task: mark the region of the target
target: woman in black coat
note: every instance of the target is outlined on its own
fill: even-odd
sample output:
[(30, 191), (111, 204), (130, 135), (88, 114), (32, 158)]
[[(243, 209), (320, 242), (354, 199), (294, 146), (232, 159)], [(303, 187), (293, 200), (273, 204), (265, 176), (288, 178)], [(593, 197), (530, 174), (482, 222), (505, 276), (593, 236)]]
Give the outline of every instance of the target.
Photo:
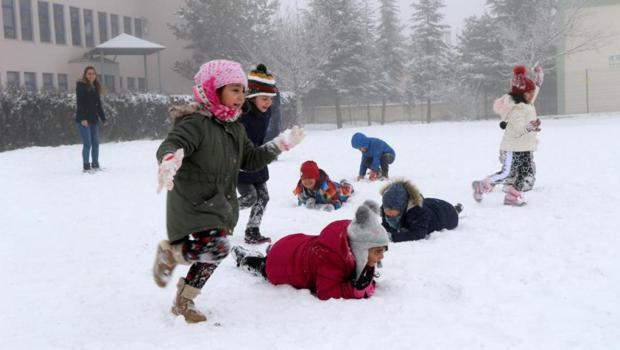
[[(83, 161), (83, 172), (91, 172), (100, 169), (98, 158), (99, 154), (99, 131), (98, 122), (100, 118), (104, 124), (106, 120), (100, 97), (102, 88), (97, 78), (95, 67), (89, 66), (85, 68), (82, 79), (77, 82), (76, 87), (76, 99), (77, 105), (76, 122), (77, 128), (83, 143), (82, 155)], [(88, 157), (92, 154), (92, 164)]]
[(444, 229), (452, 230), (458, 226), (458, 215), (463, 209), (461, 204), (453, 205), (440, 199), (430, 198), (424, 198), (413, 184), (405, 180), (398, 180), (387, 185), (381, 190), (383, 204), (381, 212), (382, 224), (389, 233), (391, 241), (396, 242), (419, 240), (425, 238), (432, 232)]

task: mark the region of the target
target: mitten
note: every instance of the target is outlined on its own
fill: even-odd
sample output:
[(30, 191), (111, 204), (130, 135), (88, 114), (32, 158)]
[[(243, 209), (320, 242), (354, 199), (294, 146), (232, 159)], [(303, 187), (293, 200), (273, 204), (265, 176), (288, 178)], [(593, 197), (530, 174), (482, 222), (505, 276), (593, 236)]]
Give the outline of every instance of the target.
[(316, 209), (317, 207), (316, 200), (313, 198), (308, 198), (305, 203), (306, 208), (311, 209)]
[(529, 132), (538, 132), (542, 130), (540, 128), (541, 122), (539, 118), (528, 123), (527, 127), (526, 125), (526, 130)]
[(542, 67), (537, 65), (534, 69), (535, 75), (535, 82), (536, 86), (541, 87), (544, 81), (544, 73)]
[(184, 150), (180, 147), (174, 154), (172, 153), (166, 154), (163, 159), (159, 166), (158, 175), (158, 186), (157, 191), (158, 193), (163, 189), (164, 185), (169, 191), (173, 189), (174, 184), (173, 179), (177, 171), (181, 166), (184, 155)]
[(353, 282), (354, 292), (355, 296), (359, 298), (366, 298), (370, 297), (374, 294), (375, 290), (374, 272), (375, 268), (367, 265), (362, 272), (360, 276), (357, 280)]
[(293, 126), (295, 127), (286, 130), (276, 137), (273, 141), (278, 148), (283, 152), (288, 151), (297, 145), (302, 141), (305, 136), (303, 129), (297, 126)]
[(369, 175), (369, 179), (372, 181), (376, 180), (378, 177), (378, 172), (377, 172), (373, 170), (371, 170)]

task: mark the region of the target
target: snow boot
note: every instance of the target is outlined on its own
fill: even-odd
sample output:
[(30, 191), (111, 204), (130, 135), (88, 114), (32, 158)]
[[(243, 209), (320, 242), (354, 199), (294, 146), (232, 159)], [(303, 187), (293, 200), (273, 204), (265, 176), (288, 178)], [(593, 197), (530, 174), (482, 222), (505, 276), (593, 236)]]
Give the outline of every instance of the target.
[(162, 240), (158, 245), (156, 253), (156, 257), (153, 269), (153, 275), (155, 282), (159, 287), (164, 288), (168, 283), (175, 268), (178, 264), (189, 265), (190, 263), (183, 257), (182, 250), (182, 244), (172, 245), (166, 240)]
[(477, 203), (482, 201), (483, 194), (486, 193), (490, 192), (493, 188), (488, 178), (478, 181), (473, 181), (472, 183), (472, 187), (474, 191), (473, 196)]
[(508, 189), (508, 191), (505, 196), (504, 200), (504, 204), (507, 205), (520, 207), (525, 205), (527, 204), (523, 198), (522, 194), (513, 187), (511, 185)]
[(233, 254), (234, 254), (237, 267), (238, 267), (242, 266), (245, 258), (248, 257), (263, 257), (265, 256), (261, 253), (256, 251), (251, 251), (240, 246), (234, 246), (232, 249)]
[(458, 215), (459, 214), (463, 211), (464, 208), (462, 204), (461, 203), (457, 203), (454, 207)]
[(90, 174), (94, 173), (93, 169), (91, 167), (90, 163), (84, 163), (83, 166), (83, 173), (90, 173)]
[(263, 236), (262, 235), (258, 227), (251, 227), (246, 229), (245, 234), (245, 243), (250, 244), (254, 244), (271, 243), (271, 238)]
[(180, 278), (177, 284), (177, 293), (171, 311), (176, 316), (182, 315), (187, 323), (195, 323), (202, 322), (207, 320), (206, 316), (197, 309), (193, 301), (200, 294), (201, 290), (186, 284), (185, 278)]
[(92, 163), (91, 165), (91, 169), (95, 172), (103, 170), (102, 169), (99, 164), (100, 163)]

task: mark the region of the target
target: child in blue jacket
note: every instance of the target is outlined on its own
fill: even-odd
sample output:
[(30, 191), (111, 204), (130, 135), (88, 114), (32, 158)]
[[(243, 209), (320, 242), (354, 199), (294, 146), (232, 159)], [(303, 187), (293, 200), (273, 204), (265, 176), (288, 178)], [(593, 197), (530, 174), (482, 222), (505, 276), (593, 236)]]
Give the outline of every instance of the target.
[(395, 161), (395, 151), (384, 141), (380, 139), (370, 137), (358, 132), (353, 135), (351, 141), (352, 147), (362, 151), (362, 157), (358, 176), (357, 180), (359, 181), (365, 178), (367, 169), (370, 169), (369, 179), (373, 181), (377, 179), (388, 179), (389, 165)]

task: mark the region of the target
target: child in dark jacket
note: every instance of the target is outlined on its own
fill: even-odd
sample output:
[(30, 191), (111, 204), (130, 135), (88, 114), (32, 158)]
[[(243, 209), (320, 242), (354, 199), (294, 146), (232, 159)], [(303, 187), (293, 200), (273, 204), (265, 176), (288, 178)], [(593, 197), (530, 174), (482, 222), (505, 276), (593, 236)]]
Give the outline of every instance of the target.
[(383, 225), (390, 234), (390, 241), (397, 242), (419, 240), (427, 237), (430, 233), (444, 229), (452, 230), (458, 226), (458, 215), (463, 209), (462, 204), (453, 205), (440, 199), (430, 198), (424, 198), (413, 184), (405, 180), (399, 180), (389, 184), (381, 190), (383, 204), (381, 212)]
[[(265, 138), (270, 120), (269, 110), (277, 91), (274, 78), (263, 64), (259, 64), (255, 69), (248, 74), (248, 92), (240, 120), (244, 127), (249, 138), (256, 147), (262, 146), (265, 142)], [(268, 166), (266, 166), (255, 172), (243, 171), (239, 173), (237, 189), (240, 195), (239, 200), (240, 209), (252, 208), (245, 232), (245, 242), (249, 244), (258, 244), (271, 242), (270, 237), (264, 237), (260, 231), (260, 226), (269, 198), (267, 183), (269, 176)]]
[(327, 211), (331, 211), (340, 208), (348, 199), (353, 192), (353, 186), (343, 179), (340, 183), (335, 183), (330, 180), (328, 175), (313, 161), (307, 161), (302, 164), (300, 171), (301, 173), (300, 179), (293, 193), (298, 199), (298, 205), (304, 205), (310, 209), (317, 209)]
[(366, 176), (367, 169), (370, 169), (369, 179), (373, 181), (377, 179), (389, 179), (389, 164), (393, 163), (395, 159), (395, 151), (383, 140), (376, 138), (368, 137), (363, 134), (358, 132), (353, 135), (351, 141), (352, 147), (362, 151), (362, 157), (357, 180), (360, 181)]
[(358, 208), (354, 220), (341, 220), (333, 222), (326, 226), (318, 236), (299, 233), (286, 236), (279, 240), (269, 249), (266, 257), (256, 252), (250, 252), (238, 246), (232, 248), (238, 265), (263, 276), (274, 285), (287, 284), (300, 289), (308, 289), (320, 299), (325, 300), (332, 298), (357, 299), (371, 297), (375, 290), (375, 267), (379, 267), (389, 243), (388, 235), (379, 222), (377, 202), (367, 201)]

